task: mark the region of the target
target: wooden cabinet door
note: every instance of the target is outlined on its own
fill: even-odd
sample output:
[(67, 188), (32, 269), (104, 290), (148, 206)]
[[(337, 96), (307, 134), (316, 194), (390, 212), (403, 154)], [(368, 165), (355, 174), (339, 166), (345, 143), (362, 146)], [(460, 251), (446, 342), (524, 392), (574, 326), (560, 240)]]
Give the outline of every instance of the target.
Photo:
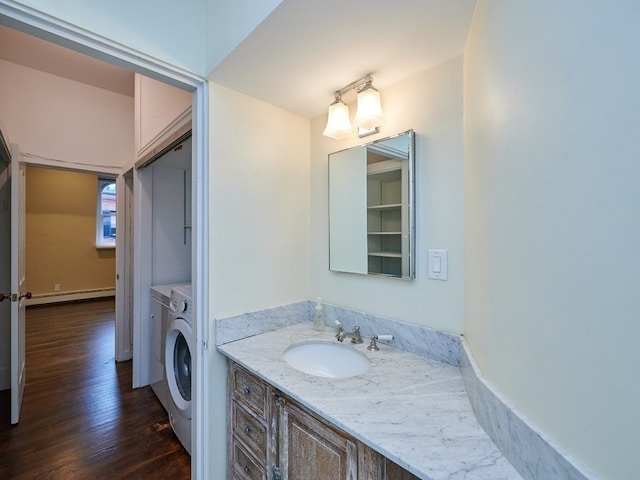
[(357, 445), (349, 438), (333, 428), (302, 410), (290, 401), (283, 401), (281, 415), (280, 442), (280, 451), (283, 480), (357, 480)]
[(390, 460), (382, 457), (383, 467), (383, 480), (419, 480), (419, 478), (401, 467)]

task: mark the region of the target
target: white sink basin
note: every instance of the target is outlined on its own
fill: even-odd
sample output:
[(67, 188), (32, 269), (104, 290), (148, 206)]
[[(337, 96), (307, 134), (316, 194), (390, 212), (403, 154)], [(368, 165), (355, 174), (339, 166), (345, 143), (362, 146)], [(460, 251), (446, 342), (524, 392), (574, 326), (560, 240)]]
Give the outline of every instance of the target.
[(336, 378), (345, 378), (355, 376), (366, 372), (370, 365), (368, 358), (362, 353), (351, 347), (336, 343), (316, 341), (310, 341), (291, 345), (284, 352), (283, 356), (285, 361), (294, 368), (305, 373), (321, 377)]

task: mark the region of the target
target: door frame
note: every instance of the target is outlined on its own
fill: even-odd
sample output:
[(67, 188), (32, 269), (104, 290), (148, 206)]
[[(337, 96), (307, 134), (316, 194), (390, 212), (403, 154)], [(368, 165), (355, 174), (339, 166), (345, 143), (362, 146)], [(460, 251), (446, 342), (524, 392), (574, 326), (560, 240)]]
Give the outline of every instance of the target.
[[(193, 152), (192, 161), (193, 251), (192, 255), (193, 339), (194, 350), (192, 354), (194, 379), (193, 390), (194, 408), (192, 414), (192, 478), (209, 478), (208, 458), (209, 444), (208, 426), (211, 420), (208, 410), (208, 358), (209, 354), (208, 295), (208, 191), (209, 93), (207, 79), (95, 34), (52, 16), (10, 0), (3, 0), (0, 4), (0, 23), (10, 27), (122, 67), (193, 93), (192, 109)], [(141, 321), (140, 317), (134, 311), (134, 321)]]

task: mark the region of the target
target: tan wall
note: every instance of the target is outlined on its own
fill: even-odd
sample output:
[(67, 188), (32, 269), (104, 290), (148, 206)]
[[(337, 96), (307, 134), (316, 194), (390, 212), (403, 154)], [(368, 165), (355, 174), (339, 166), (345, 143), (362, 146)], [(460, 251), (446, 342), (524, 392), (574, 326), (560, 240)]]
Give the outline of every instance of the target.
[(62, 293), (115, 287), (115, 249), (96, 249), (96, 208), (98, 185), (97, 175), (33, 167), (28, 167), (27, 171), (26, 188), (26, 280), (29, 290), (35, 295), (54, 293), (54, 284), (59, 284)]

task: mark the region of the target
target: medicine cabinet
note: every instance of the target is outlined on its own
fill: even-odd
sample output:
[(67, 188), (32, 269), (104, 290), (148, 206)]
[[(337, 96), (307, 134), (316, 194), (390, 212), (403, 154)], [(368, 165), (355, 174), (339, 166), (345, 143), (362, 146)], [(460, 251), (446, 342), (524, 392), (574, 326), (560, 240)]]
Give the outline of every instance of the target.
[(331, 271), (385, 276), (409, 279), (414, 277), (414, 238), (415, 234), (414, 215), (414, 132), (411, 130), (370, 143), (329, 154), (329, 255)]

